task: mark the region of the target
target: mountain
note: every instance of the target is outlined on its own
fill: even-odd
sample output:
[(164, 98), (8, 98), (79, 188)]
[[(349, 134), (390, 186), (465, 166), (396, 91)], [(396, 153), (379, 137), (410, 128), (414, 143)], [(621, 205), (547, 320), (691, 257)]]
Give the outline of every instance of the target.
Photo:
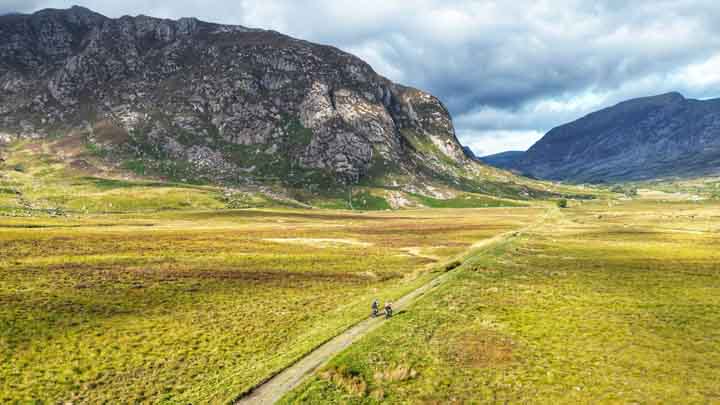
[(677, 92), (630, 100), (590, 114), (573, 122), (554, 128), (508, 167), (537, 178), (578, 182), (607, 182), (651, 179), (673, 177), (695, 177), (720, 174), (720, 98), (706, 101), (687, 99)]
[(142, 16), (111, 19), (80, 6), (65, 10), (46, 9), (30, 15), (0, 16), (0, 140), (78, 136), (87, 148), (141, 173), (155, 173), (179, 178), (232, 183), (257, 183), (279, 181), (300, 186), (309, 183), (352, 184), (394, 174), (394, 184), (416, 184), (440, 178), (446, 183), (460, 183), (459, 176), (473, 177), (488, 169), (468, 159), (457, 139), (449, 112), (437, 98), (420, 90), (396, 84), (381, 76), (359, 58), (335, 48), (295, 39), (277, 32), (204, 22), (188, 17), (176, 21)]
[(466, 157), (470, 158), (469, 159), (477, 161), (478, 159), (478, 158), (469, 146), (463, 146), (463, 151)]
[(491, 155), (481, 157), (479, 160), (489, 165), (496, 167), (505, 169), (512, 168), (514, 163), (526, 153), (522, 151), (507, 151)]

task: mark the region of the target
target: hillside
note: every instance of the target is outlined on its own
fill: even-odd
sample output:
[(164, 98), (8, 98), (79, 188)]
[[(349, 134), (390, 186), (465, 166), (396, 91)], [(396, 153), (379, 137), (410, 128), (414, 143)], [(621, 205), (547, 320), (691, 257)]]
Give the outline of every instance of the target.
[(606, 182), (671, 178), (701, 177), (720, 173), (720, 99), (702, 101), (685, 98), (676, 92), (656, 96), (630, 100), (588, 115), (571, 123), (554, 128), (523, 155), (509, 166), (498, 166), (514, 169), (537, 178), (578, 182)]
[[(0, 145), (14, 145), (29, 139), (68, 139), (75, 147), (70, 154), (56, 141), (50, 154), (94, 175), (106, 166), (129, 175), (182, 182), (228, 185), (236, 187), (267, 185), (314, 194), (353, 185), (398, 189), (408, 193), (441, 197), (442, 189), (467, 191), (513, 198), (548, 197), (547, 185), (534, 184), (488, 167), (467, 157), (457, 139), (449, 112), (437, 98), (423, 91), (392, 83), (356, 57), (329, 46), (317, 45), (270, 31), (209, 23), (190, 18), (173, 21), (142, 16), (111, 19), (78, 6), (67, 10), (43, 10), (31, 15), (0, 16)], [(103, 161), (95, 165), (77, 154), (77, 143)]]
[(481, 157), (479, 160), (489, 165), (500, 168), (512, 168), (514, 162), (520, 158), (524, 155), (524, 151), (509, 151)]

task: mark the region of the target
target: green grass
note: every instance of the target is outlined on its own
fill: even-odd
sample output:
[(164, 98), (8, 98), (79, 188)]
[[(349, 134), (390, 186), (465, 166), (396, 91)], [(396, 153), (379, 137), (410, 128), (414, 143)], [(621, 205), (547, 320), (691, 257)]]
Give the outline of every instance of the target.
[(148, 174), (147, 168), (145, 163), (141, 160), (135, 159), (127, 160), (123, 163), (123, 168), (128, 170), (135, 174), (140, 176), (144, 176)]
[(108, 150), (97, 144), (90, 142), (86, 142), (85, 146), (86, 146), (88, 152), (93, 155), (99, 157), (104, 157), (108, 156), (109, 152)]
[(352, 199), (352, 208), (360, 210), (388, 210), (391, 208), (388, 202), (384, 198), (371, 194), (368, 190), (364, 190), (353, 194)]
[[(257, 162), (257, 175), (266, 174), (275, 179), (284, 178), (284, 184), (276, 183), (270, 193), (259, 191), (257, 187), (242, 187), (230, 191), (231, 197), (226, 196), (228, 191), (220, 187), (193, 183), (183, 168), (160, 159), (152, 162), (151, 168), (145, 160), (131, 160), (108, 166), (107, 161), (86, 150), (88, 144), (80, 142), (80, 152), (63, 152), (68, 158), (58, 158), (55, 143), (63, 140), (49, 142), (20, 142), (10, 147), (5, 168), (22, 165), (25, 171), (3, 170), (0, 175), (0, 215), (35, 215), (60, 210), (71, 214), (141, 212), (165, 210), (290, 207), (305, 207), (312, 206), (320, 208), (371, 211), (392, 209), (386, 197), (390, 190), (410, 202), (410, 206), (422, 206), (434, 208), (476, 208), (526, 205), (526, 202), (496, 198), (474, 193), (461, 193), (457, 197), (445, 200), (404, 192), (393, 186), (383, 187), (355, 186), (350, 194), (346, 186), (338, 187), (335, 180), (323, 171), (284, 167), (288, 174), (278, 177), (279, 173), (265, 171), (265, 165), (275, 167), (273, 162), (261, 159), (263, 163)], [(293, 133), (292, 139), (299, 144), (307, 140), (307, 131), (289, 122), (288, 131)], [(253, 160), (255, 155), (246, 149), (255, 147), (240, 146), (241, 155)], [(149, 174), (163, 175), (164, 180), (146, 178)], [(79, 164), (81, 169), (73, 168)], [(287, 198), (277, 197), (284, 194)]]
[[(656, 197), (652, 201), (644, 191), (634, 200), (573, 201), (569, 208), (555, 212), (543, 225), (459, 264), (455, 259), (480, 240), (526, 226), (541, 215), (544, 209), (515, 206), (525, 204), (466, 192), (448, 201), (405, 194), (433, 210), (388, 211), (387, 189), (359, 187), (352, 192), (317, 192), (326, 179), (322, 173), (298, 172), (297, 196), (319, 207), (355, 208), (358, 212), (286, 209), (247, 209), (253, 207), (291, 204), (255, 190), (226, 190), (216, 187), (138, 179), (112, 167), (94, 177), (54, 155), (50, 144), (25, 142), (11, 147), (0, 178), (0, 221), (0, 402), (91, 403), (227, 403), (367, 315), (370, 300), (393, 300), (433, 277), (432, 271), (454, 270), (452, 279), (337, 358), (285, 401), (311, 403), (591, 403), (712, 403), (718, 401), (720, 252), (720, 206), (715, 202)], [(498, 184), (506, 193), (532, 199), (522, 184)], [(573, 189), (558, 186), (539, 193), (545, 196), (572, 194)], [(104, 162), (86, 150), (79, 157), (94, 167)], [(301, 127), (297, 147), (308, 138)]]
[[(467, 249), (474, 242), (518, 227), (542, 211), (533, 208), (519, 213), (508, 209), (487, 209), (464, 212), (441, 210), (386, 213), (359, 213), (293, 210), (160, 211), (119, 215), (92, 215), (64, 218), (0, 218), (0, 397), (0, 402), (15, 402), (134, 403), (226, 403), (344, 329), (366, 317), (372, 298), (395, 299), (431, 277), (430, 267)], [(115, 183), (109, 192), (127, 192), (135, 188)]]
[[(11, 149), (6, 167), (21, 165), (25, 168), (22, 172), (7, 170), (0, 171), (0, 215), (38, 215), (59, 209), (72, 214), (135, 212), (146, 212), (153, 211), (240, 208), (237, 204), (230, 204), (222, 188), (185, 183), (133, 178), (123, 171), (105, 172), (89, 175), (84, 171), (73, 169), (69, 163), (53, 156), (50, 144), (40, 142), (32, 144), (26, 142), (15, 145)], [(243, 207), (281, 207), (290, 204), (263, 195), (257, 192), (246, 192), (251, 197)], [(75, 159), (79, 159), (89, 166), (104, 164), (96, 155), (84, 152)], [(144, 170), (134, 170), (140, 174), (146, 174)]]
[(660, 205), (641, 201), (608, 207), (595, 204), (558, 211), (544, 225), (474, 257), (454, 273), (452, 280), (340, 355), (302, 387), (286, 397), (284, 403), (339, 403), (362, 404), (387, 403), (714, 403), (720, 401), (720, 295), (719, 206), (711, 204)]
[(413, 197), (424, 206), (431, 208), (472, 208), (495, 207), (511, 207), (524, 206), (524, 204), (519, 202), (494, 198), (482, 195), (466, 193), (450, 199), (440, 199), (419, 195), (414, 195)]

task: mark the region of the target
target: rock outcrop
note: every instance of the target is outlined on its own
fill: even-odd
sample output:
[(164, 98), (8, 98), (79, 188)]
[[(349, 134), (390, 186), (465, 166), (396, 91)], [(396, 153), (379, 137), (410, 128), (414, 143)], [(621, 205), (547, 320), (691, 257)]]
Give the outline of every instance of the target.
[(591, 114), (576, 121), (553, 129), (521, 156), (513, 159), (507, 167), (538, 178), (579, 182), (596, 182), (638, 180), (678, 177), (690, 177), (720, 174), (720, 99), (700, 101), (685, 98), (676, 92), (662, 95), (631, 100)]
[(404, 135), (409, 132), (428, 141), (441, 156), (461, 164), (467, 159), (456, 137), (448, 111), (437, 98), (422, 91), (398, 85), (376, 74), (370, 66), (356, 57), (332, 47), (314, 44), (269, 31), (209, 23), (190, 18), (175, 21), (142, 16), (111, 19), (78, 6), (67, 10), (45, 10), (29, 15), (0, 16), (0, 132), (17, 137), (57, 136), (79, 128), (87, 131), (88, 141), (106, 152), (133, 156), (149, 165), (182, 167), (208, 178), (223, 180), (262, 179), (323, 173), (343, 182), (357, 182), (370, 172), (374, 165), (387, 161), (407, 172), (417, 163), (418, 152)]

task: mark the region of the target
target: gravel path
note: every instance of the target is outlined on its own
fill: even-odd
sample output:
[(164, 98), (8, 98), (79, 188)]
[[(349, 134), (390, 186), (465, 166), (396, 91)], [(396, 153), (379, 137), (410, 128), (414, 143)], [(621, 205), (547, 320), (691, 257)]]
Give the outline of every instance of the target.
[[(319, 347), (286, 369), (257, 387), (247, 395), (236, 402), (236, 404), (257, 404), (268, 405), (273, 404), (282, 398), (287, 393), (299, 385), (315, 371), (325, 364), (336, 355), (364, 336), (381, 326), (386, 320), (382, 316), (377, 318), (369, 318), (357, 324)], [(393, 304), (394, 309), (396, 313), (406, 308), (427, 292), (435, 288), (447, 280), (453, 271), (449, 271), (435, 278), (404, 296)], [(480, 249), (521, 234), (527, 228), (498, 235), (494, 237), (480, 241), (472, 246), (472, 250)]]
[[(255, 389), (247, 396), (239, 400), (236, 404), (274, 404), (288, 392), (299, 385), (309, 376), (333, 357), (362, 337), (381, 326), (385, 320), (383, 315), (376, 318), (369, 318), (359, 323), (322, 345), (294, 364)], [(450, 273), (445, 273), (404, 296), (393, 304), (394, 309), (396, 313), (404, 309), (423, 294), (439, 285), (449, 277)]]

